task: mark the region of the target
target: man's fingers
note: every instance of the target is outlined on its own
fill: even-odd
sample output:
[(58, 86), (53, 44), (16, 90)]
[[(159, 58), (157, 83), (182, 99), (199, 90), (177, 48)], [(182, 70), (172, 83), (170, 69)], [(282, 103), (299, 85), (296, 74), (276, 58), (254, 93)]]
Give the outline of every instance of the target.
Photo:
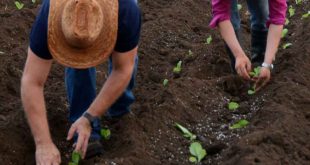
[(251, 79), (245, 66), (244, 68), (243, 66), (242, 70), (243, 74), (245, 78), (245, 79), (250, 80)]
[(258, 91), (260, 90), (264, 83), (266, 79), (262, 77), (259, 77), (256, 83), (255, 84), (255, 90)]
[(78, 139), (75, 150), (76, 152), (80, 152), (82, 147), (85, 140), (85, 135), (84, 135), (80, 133), (78, 137)]
[(82, 149), (83, 151), (83, 159), (84, 159), (86, 154), (89, 140), (89, 136), (86, 136), (84, 141)]
[(71, 127), (68, 133), (67, 140), (71, 140), (73, 136), (76, 131), (76, 127), (75, 126), (71, 126)]

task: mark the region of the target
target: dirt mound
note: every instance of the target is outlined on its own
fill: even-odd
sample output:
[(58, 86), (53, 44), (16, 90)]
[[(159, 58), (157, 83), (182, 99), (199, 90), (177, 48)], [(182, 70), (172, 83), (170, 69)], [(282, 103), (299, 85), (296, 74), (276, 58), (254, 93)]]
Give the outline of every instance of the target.
[[(230, 73), (230, 65), (221, 38), (216, 30), (209, 29), (208, 24), (211, 18), (211, 9), (209, 1), (199, 0), (140, 0), (140, 5), (143, 12), (143, 29), (139, 53), (140, 61), (137, 85), (135, 90), (137, 101), (132, 108), (132, 113), (123, 117), (121, 121), (110, 125), (112, 132), (112, 137), (110, 141), (104, 143), (106, 154), (101, 157), (81, 162), (85, 164), (96, 164), (149, 165), (164, 164), (179, 165), (192, 164), (188, 161), (189, 155), (188, 147), (190, 143), (173, 127), (175, 122), (181, 123), (197, 135), (209, 154), (201, 164), (266, 164), (270, 165), (281, 164), (297, 165), (310, 164), (310, 71), (310, 18), (301, 20), (300, 16), (310, 10), (310, 4), (306, 0), (302, 5), (296, 6), (292, 3), (297, 12), (288, 26), (289, 34), (282, 42), (292, 42), (292, 46), (286, 50), (280, 49), (277, 58), (271, 83), (262, 91), (251, 97), (246, 94), (249, 84)], [(16, 9), (13, 2), (4, 0), (0, 2), (0, 101), (0, 161), (4, 164), (13, 165), (34, 164), (34, 144), (23, 113), (19, 93), (20, 79), (25, 61), (28, 43), (28, 35), (37, 10), (38, 6), (25, 1), (25, 7), (21, 10)], [(68, 162), (72, 150), (71, 145), (65, 139), (69, 125), (66, 119), (67, 115), (67, 105), (64, 84), (63, 67), (55, 64), (47, 84), (45, 93), (48, 110), (49, 121), (54, 141), (61, 151), (64, 164)], [(248, 18), (244, 4), (242, 9), (243, 47), (249, 50), (249, 40)], [(238, 130), (229, 130), (228, 126), (240, 119), (246, 119), (250, 121), (250, 125), (244, 129)], [(98, 66), (98, 89), (102, 86), (106, 76), (106, 65)], [(241, 107), (238, 111), (232, 112), (225, 107), (230, 100), (239, 102)], [(179, 60), (183, 61), (181, 75), (175, 76), (172, 71)], [(211, 35), (214, 41), (209, 45), (205, 44), (206, 38)], [(162, 83), (165, 78), (169, 80), (168, 86), (164, 87)]]

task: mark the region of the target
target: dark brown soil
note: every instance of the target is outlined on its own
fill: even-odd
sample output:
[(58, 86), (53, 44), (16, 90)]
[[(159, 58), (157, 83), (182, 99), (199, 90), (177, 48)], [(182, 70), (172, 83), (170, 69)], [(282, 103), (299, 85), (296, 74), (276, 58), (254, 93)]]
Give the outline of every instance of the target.
[[(198, 136), (209, 154), (201, 164), (213, 165), (218, 164), (229, 164), (298, 165), (310, 165), (310, 18), (301, 21), (300, 16), (310, 10), (310, 5), (308, 0), (301, 5), (297, 6), (291, 1), (296, 10), (296, 15), (290, 18), (291, 22), (288, 27), (289, 35), (283, 42), (290, 42), (294, 45), (286, 50), (280, 49), (277, 55), (276, 66), (270, 84), (254, 96), (247, 96), (246, 92), (249, 85), (230, 73), (229, 61), (225, 52), (224, 45), (217, 31), (209, 28), (208, 24), (211, 18), (210, 1), (200, 0), (139, 0), (143, 13), (143, 29), (139, 53), (140, 59), (139, 72), (135, 91), (137, 98), (130, 115), (124, 116), (120, 122), (110, 125), (112, 132), (112, 139), (104, 144), (106, 152), (104, 156), (81, 162), (85, 164), (155, 165), (160, 164), (182, 165), (189, 164), (189, 141), (183, 138), (173, 125), (178, 122), (185, 126)], [(0, 0), (0, 147), (0, 164), (11, 165), (30, 165), (35, 164), (34, 157), (35, 148), (29, 128), (25, 119), (20, 99), (20, 80), (26, 57), (28, 42), (28, 35), (38, 7), (25, 0), (25, 7), (21, 10), (17, 10), (12, 0)], [(66, 95), (64, 86), (63, 67), (55, 64), (48, 80), (45, 93), (50, 125), (54, 141), (61, 151), (63, 164), (67, 164), (72, 150), (71, 143), (65, 140), (68, 128)], [(243, 45), (248, 53), (249, 47), (249, 24), (244, 3), (242, 11)], [(246, 119), (250, 121), (250, 125), (244, 129), (229, 131), (228, 126), (240, 119)], [(103, 83), (106, 76), (106, 65), (98, 66), (98, 89)], [(242, 107), (235, 112), (229, 111), (226, 106), (230, 100), (238, 101)], [(183, 61), (182, 73), (178, 76), (173, 75), (172, 71), (179, 59)], [(210, 34), (213, 38), (212, 43), (207, 46), (204, 42)], [(169, 79), (168, 87), (163, 87), (162, 82), (165, 78)], [(187, 55), (189, 50), (193, 52), (192, 56)]]

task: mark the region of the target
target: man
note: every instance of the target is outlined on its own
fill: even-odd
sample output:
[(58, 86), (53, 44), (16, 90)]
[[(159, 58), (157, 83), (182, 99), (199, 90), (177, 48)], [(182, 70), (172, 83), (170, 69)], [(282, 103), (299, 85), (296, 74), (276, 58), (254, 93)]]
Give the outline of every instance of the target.
[[(43, 88), (52, 64), (53, 59), (67, 67), (65, 73), (65, 80), (70, 109), (69, 119), (72, 125), (69, 131), (67, 139), (75, 138), (75, 151), (82, 153), (83, 158), (97, 155), (102, 153), (102, 146), (100, 143), (100, 122), (99, 117), (106, 113), (106, 117), (117, 118), (129, 112), (129, 105), (133, 103), (134, 97), (131, 91), (134, 85), (134, 77), (137, 67), (137, 52), (140, 33), (141, 21), (140, 11), (135, 0), (44, 0), (41, 9), (33, 26), (30, 36), (30, 46), (22, 79), (21, 90), (22, 100), (27, 118), (33, 135), (36, 146), (36, 163), (40, 165), (53, 165), (60, 164), (61, 160), (59, 151), (52, 140), (49, 130), (43, 93)], [(94, 67), (109, 58), (109, 77), (96, 97), (96, 71)]]
[[(248, 8), (251, 15), (251, 35), (252, 39), (251, 44), (251, 59), (252, 63), (257, 63), (262, 66), (261, 68), (259, 77), (253, 79), (256, 81), (255, 85), (258, 92), (270, 79), (271, 75), (271, 71), (273, 68), (273, 63), (279, 44), (283, 27), (285, 23), (286, 13), (287, 7), (286, 0), (247, 0)], [(220, 32), (226, 43), (228, 48), (228, 53), (230, 57), (233, 70), (246, 80), (251, 80), (249, 73), (251, 69), (251, 62), (242, 49), (238, 41), (240, 26), (240, 18), (237, 5), (237, 0), (212, 0), (212, 6), (213, 18), (210, 24), (211, 27), (219, 27)]]

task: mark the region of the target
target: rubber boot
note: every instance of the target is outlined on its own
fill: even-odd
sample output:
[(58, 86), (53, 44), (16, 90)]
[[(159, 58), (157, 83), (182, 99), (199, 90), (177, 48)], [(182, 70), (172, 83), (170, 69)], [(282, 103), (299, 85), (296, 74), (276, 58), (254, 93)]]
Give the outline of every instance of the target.
[[(236, 74), (235, 66), (236, 60), (234, 55), (227, 44), (225, 42), (226, 51), (230, 59), (231, 63), (231, 68), (233, 73)], [(235, 33), (238, 41), (240, 42), (240, 34), (239, 30), (236, 30)]]
[(251, 33), (251, 60), (253, 64), (260, 65), (264, 62), (264, 59), (266, 48), (267, 39), (268, 31), (262, 31), (252, 30)]

